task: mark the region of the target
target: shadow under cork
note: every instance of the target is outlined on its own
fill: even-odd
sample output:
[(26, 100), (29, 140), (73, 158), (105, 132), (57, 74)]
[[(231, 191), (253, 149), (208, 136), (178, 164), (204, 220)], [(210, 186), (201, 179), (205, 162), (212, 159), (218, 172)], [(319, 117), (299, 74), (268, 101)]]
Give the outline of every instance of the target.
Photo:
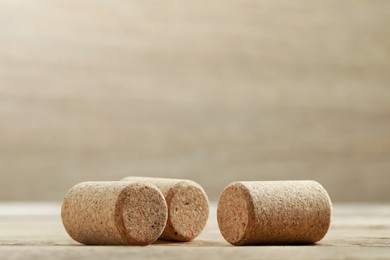
[(253, 244), (237, 245), (233, 245), (225, 241), (206, 240), (202, 240), (194, 240), (186, 242), (172, 241), (162, 240), (158, 240), (151, 245), (156, 246), (170, 246), (177, 247), (175, 246), (186, 247), (309, 247), (324, 246), (319, 243), (309, 243), (305, 242), (305, 243), (300, 242), (290, 243), (263, 243)]
[(178, 241), (158, 240), (153, 243), (152, 246), (163, 246), (182, 247), (226, 247), (230, 246), (230, 244), (226, 242), (222, 241), (204, 240), (200, 239), (195, 239), (195, 240), (184, 242)]
[(185, 242), (159, 240), (149, 245), (144, 246), (132, 245), (85, 245), (80, 243), (74, 242), (66, 242), (44, 241), (16, 241), (10, 240), (8, 241), (0, 241), (0, 247), (5, 246), (43, 246), (66, 247), (113, 247), (162, 247), (198, 247), (207, 248), (228, 247), (235, 248), (266, 247), (319, 247), (328, 246), (327, 244), (315, 243), (264, 243), (260, 244), (238, 245), (233, 245), (225, 241), (205, 240), (196, 240)]
[(233, 245), (231, 246), (244, 247), (259, 247), (263, 246), (272, 247), (285, 247), (289, 246), (296, 247), (308, 247), (306, 246), (312, 247), (319, 246), (319, 244), (315, 243), (311, 243), (303, 242), (305, 243), (299, 242), (295, 242), (293, 243), (261, 243), (253, 244), (237, 245)]

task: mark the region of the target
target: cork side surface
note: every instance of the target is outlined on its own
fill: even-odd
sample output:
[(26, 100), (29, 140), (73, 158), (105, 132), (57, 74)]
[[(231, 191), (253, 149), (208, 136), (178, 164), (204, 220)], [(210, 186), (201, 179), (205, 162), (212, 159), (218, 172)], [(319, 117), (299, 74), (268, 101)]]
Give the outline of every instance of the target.
[(166, 225), (168, 214), (165, 199), (160, 191), (154, 185), (143, 182), (135, 182), (130, 184), (119, 194), (116, 206), (115, 216), (118, 230), (122, 236), (129, 244), (140, 245), (147, 245), (152, 243), (157, 240), (162, 233)]
[(314, 181), (271, 181), (269, 182), (242, 182), (250, 193), (254, 204), (255, 220), (255, 225), (251, 233), (247, 242), (249, 244), (285, 244), (314, 243), (322, 239), (327, 232), (330, 226), (332, 211), (331, 201), (325, 189), (318, 183)]
[(93, 245), (100, 244), (128, 244), (123, 239), (117, 228), (114, 215), (118, 195), (128, 184), (115, 184), (111, 182), (84, 182), (73, 186), (65, 196), (63, 202), (61, 215), (64, 227), (69, 235), (75, 240), (81, 243)]
[(89, 245), (125, 245), (129, 244), (140, 245), (145, 245), (156, 240), (161, 233), (165, 226), (167, 218), (167, 209), (164, 197), (156, 187), (148, 183), (136, 182), (86, 182), (75, 185), (65, 196), (62, 206), (61, 216), (64, 226), (69, 235), (75, 240), (81, 243)]
[(245, 244), (253, 227), (254, 215), (253, 201), (249, 192), (243, 184), (236, 182), (227, 186), (222, 193), (219, 200), (217, 210), (217, 220), (220, 231), (225, 240), (234, 245), (238, 245)]

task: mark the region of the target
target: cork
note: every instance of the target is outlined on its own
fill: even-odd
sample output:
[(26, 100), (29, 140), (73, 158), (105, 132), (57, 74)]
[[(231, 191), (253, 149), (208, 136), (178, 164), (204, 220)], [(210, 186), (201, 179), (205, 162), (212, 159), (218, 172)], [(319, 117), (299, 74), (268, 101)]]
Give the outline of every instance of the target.
[(68, 191), (63, 200), (61, 216), (63, 224), (68, 234), (75, 240), (83, 244), (92, 245), (147, 245), (152, 243), (158, 239), (165, 227), (167, 219), (167, 208), (163, 194), (153, 185), (146, 182), (84, 182), (76, 185)]
[(330, 226), (332, 214), (332, 204), (327, 192), (320, 184), (314, 181), (266, 181), (262, 182), (236, 182), (232, 183), (225, 188), (220, 197), (217, 210), (217, 217), (219, 228), (223, 237), (230, 243), (234, 245), (277, 244), (299, 244), (314, 243), (322, 239), (327, 232)]
[(125, 181), (133, 180), (149, 182), (157, 186), (165, 197), (168, 209), (168, 219), (167, 224), (162, 234), (159, 239), (174, 241), (188, 241), (192, 240), (199, 235), (204, 228), (207, 222), (209, 213), (209, 207), (208, 198), (205, 192), (201, 186), (195, 182), (190, 180), (161, 178), (137, 177), (129, 177), (122, 179)]

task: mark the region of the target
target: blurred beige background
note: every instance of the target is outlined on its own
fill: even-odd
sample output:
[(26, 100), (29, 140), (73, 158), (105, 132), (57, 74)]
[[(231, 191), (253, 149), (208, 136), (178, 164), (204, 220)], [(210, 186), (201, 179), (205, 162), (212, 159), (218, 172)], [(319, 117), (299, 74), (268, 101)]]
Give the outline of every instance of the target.
[(59, 1), (0, 0), (0, 200), (59, 200), (73, 184), (87, 180), (117, 180), (129, 175), (177, 177), (193, 179), (203, 185), (212, 200), (216, 200), (224, 186), (235, 180), (313, 179), (322, 183), (336, 202), (355, 201), (390, 201), (390, 1), (336, 0), (317, 2), (307, 0), (287, 1), (259, 0), (201, 0)]

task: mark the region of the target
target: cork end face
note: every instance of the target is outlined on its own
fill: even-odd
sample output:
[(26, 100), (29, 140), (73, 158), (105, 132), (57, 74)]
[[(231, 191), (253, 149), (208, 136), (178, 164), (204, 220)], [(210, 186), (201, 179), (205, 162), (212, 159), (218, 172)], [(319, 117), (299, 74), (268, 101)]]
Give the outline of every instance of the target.
[(333, 205), (329, 195), (325, 188), (319, 183), (315, 181), (310, 181), (313, 183), (313, 187), (315, 187), (315, 190), (318, 197), (318, 205), (321, 210), (321, 211), (317, 219), (318, 223), (316, 223), (316, 227), (318, 231), (315, 235), (314, 234), (311, 242), (316, 243), (323, 239), (328, 232), (331, 226), (333, 217)]
[(225, 240), (234, 245), (240, 245), (245, 244), (247, 237), (246, 239), (247, 230), (251, 228), (252, 224), (251, 222), (253, 211), (253, 203), (250, 196), (248, 191), (243, 184), (237, 182), (230, 185), (225, 188), (221, 195), (218, 203), (217, 216), (218, 223), (220, 231)]
[(161, 192), (153, 185), (141, 182), (135, 182), (130, 184), (119, 194), (116, 209), (117, 227), (123, 238), (128, 244), (139, 245), (147, 245), (156, 241), (163, 231), (166, 225), (167, 217), (167, 206), (164, 198)]
[(167, 225), (161, 238), (169, 240), (180, 241), (190, 241), (199, 235), (207, 223), (209, 211), (209, 205), (207, 196), (203, 189), (197, 184), (191, 181), (183, 181), (178, 183), (171, 189), (166, 197), (169, 215)]

